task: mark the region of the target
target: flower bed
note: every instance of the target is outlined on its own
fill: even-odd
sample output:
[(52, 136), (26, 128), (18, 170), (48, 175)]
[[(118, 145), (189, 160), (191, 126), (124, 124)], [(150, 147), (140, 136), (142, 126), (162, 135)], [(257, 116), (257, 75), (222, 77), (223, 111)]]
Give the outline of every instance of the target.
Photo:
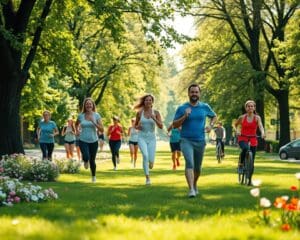
[(252, 189), (251, 188), (250, 193), (253, 197), (257, 198), (257, 216), (254, 220), (255, 223), (259, 223), (262, 222), (267, 225), (273, 227), (279, 227), (283, 231), (289, 231), (293, 229), (300, 231), (300, 200), (299, 196), (300, 182), (300, 173), (296, 173), (295, 175), (298, 181), (299, 187), (295, 186), (290, 187), (291, 192), (291, 196), (281, 196), (276, 198), (273, 204), (276, 210), (277, 210), (273, 216), (271, 214), (271, 208), (272, 204), (270, 200), (264, 197), (261, 197), (260, 190), (261, 180), (253, 180), (253, 185), (256, 187)]
[(52, 199), (57, 199), (58, 195), (50, 188), (46, 189), (42, 189), (42, 187), (35, 185), (33, 185), (30, 183), (25, 184), (20, 182), (18, 179), (12, 179), (8, 177), (2, 177), (1, 175), (0, 180), (0, 206), (12, 206), (17, 203), (24, 202), (37, 202), (46, 201)]
[(47, 160), (42, 160), (28, 157), (22, 154), (15, 154), (8, 156), (4, 156), (3, 160), (0, 161), (0, 176), (7, 176), (11, 178), (16, 178), (20, 180), (39, 181), (47, 182), (50, 181), (55, 181), (59, 175), (59, 173), (78, 173), (80, 169), (80, 164), (78, 161), (71, 159), (56, 159), (52, 162)]

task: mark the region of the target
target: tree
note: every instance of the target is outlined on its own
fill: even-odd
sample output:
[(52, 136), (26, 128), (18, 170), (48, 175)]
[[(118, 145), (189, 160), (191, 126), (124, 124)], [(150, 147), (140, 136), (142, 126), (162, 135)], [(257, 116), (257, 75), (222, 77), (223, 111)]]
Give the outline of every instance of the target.
[[(0, 61), (3, 63), (0, 67), (1, 80), (0, 85), (0, 111), (5, 114), (0, 121), (0, 155), (24, 152), (20, 135), (20, 124), (19, 117), (21, 93), (30, 76), (29, 72), (36, 54), (38, 48), (44, 49), (48, 52), (47, 46), (43, 46), (40, 41), (42, 32), (47, 24), (46, 19), (50, 13), (51, 6), (53, 7), (52, 11), (63, 12), (67, 13), (70, 4), (74, 4), (73, 1), (60, 1), (46, 0), (42, 1), (30, 0), (0, 0)], [(124, 30), (123, 19), (124, 14), (132, 13), (138, 16), (142, 24), (148, 42), (156, 42), (158, 38), (165, 46), (170, 46), (172, 39), (179, 38), (175, 31), (164, 23), (173, 13), (172, 1), (167, 1), (163, 4), (158, 1), (136, 0), (131, 1), (111, 0), (90, 0), (86, 2), (96, 10), (98, 18), (103, 20), (102, 25), (104, 29), (109, 29), (111, 35), (115, 42), (121, 41)], [(60, 26), (53, 25), (53, 31)]]
[(280, 60), (273, 51), (276, 41), (285, 42), (285, 36), (286, 28), (290, 20), (299, 6), (299, 2), (295, 1), (267, 1), (253, 0), (249, 2), (243, 0), (236, 2), (222, 0), (218, 1), (212, 0), (204, 3), (194, 3), (194, 10), (188, 10), (194, 15), (201, 18), (201, 22), (207, 18), (212, 18), (228, 25), (235, 39), (232, 46), (233, 50), (239, 49), (248, 60), (250, 65), (255, 71), (251, 78), (256, 94), (255, 99), (257, 103), (257, 109), (261, 116), (264, 123), (264, 91), (266, 90), (272, 94), (277, 100), (279, 105), (280, 119), (280, 146), (290, 141), (289, 130), (290, 130), (289, 113), (289, 95), (290, 79), (287, 73), (288, 69), (282, 66)]

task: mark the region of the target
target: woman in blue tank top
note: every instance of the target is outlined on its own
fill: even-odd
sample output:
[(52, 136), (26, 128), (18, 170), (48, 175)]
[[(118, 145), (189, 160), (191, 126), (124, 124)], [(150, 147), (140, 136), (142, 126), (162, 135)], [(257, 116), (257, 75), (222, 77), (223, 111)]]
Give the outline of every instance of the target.
[(162, 130), (163, 126), (160, 113), (152, 108), (154, 101), (154, 97), (150, 94), (146, 94), (139, 99), (139, 101), (134, 108), (138, 111), (136, 115), (135, 127), (139, 130), (138, 137), (138, 145), (142, 154), (143, 158), (143, 167), (146, 179), (146, 185), (151, 185), (149, 170), (153, 168), (155, 157), (156, 145), (155, 126), (159, 127)]

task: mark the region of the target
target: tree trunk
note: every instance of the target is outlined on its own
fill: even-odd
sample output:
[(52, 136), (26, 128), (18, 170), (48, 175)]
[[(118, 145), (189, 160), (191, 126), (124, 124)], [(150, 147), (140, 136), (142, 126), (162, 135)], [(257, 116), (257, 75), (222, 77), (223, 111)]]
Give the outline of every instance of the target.
[(1, 68), (0, 72), (1, 76), (0, 87), (0, 110), (1, 114), (0, 123), (0, 157), (7, 154), (20, 153), (24, 153), (23, 145), (22, 143), (20, 131), (20, 115), (19, 117), (20, 100), (22, 85), (21, 78), (21, 74), (18, 74), (17, 71), (12, 71), (8, 68)]
[(287, 90), (280, 90), (276, 96), (279, 106), (280, 128), (279, 146), (281, 146), (289, 142), (290, 142), (290, 128), (289, 109), (289, 91)]

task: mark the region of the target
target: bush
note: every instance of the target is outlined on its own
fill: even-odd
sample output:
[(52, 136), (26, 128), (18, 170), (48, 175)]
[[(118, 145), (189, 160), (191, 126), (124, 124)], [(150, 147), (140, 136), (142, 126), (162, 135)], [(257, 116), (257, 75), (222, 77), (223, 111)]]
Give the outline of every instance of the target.
[(69, 173), (73, 174), (75, 173), (79, 173), (80, 169), (80, 162), (74, 159), (68, 159), (64, 158), (66, 159), (55, 159), (54, 161), (58, 167), (60, 173)]
[(33, 163), (29, 171), (29, 179), (27, 180), (40, 181), (55, 181), (55, 180), (59, 175), (59, 170), (58, 166), (54, 163), (50, 161), (46, 160), (39, 160), (35, 159), (34, 158)]
[(279, 149), (279, 141), (270, 140), (266, 140), (265, 143), (265, 151), (268, 152), (273, 152), (278, 153)]
[(33, 159), (29, 158), (24, 155), (20, 154), (14, 154), (9, 156), (5, 156), (0, 162), (0, 176), (7, 176), (11, 178), (16, 178), (21, 180), (40, 181), (54, 181), (59, 175), (59, 170), (56, 164), (47, 160), (42, 161), (42, 160)]
[(58, 197), (57, 193), (54, 192), (51, 188), (43, 190), (41, 186), (33, 185), (30, 183), (25, 184), (21, 183), (18, 179), (12, 179), (8, 177), (0, 177), (0, 206), (11, 206), (14, 204), (21, 202), (37, 202), (46, 201), (52, 199), (57, 199)]

